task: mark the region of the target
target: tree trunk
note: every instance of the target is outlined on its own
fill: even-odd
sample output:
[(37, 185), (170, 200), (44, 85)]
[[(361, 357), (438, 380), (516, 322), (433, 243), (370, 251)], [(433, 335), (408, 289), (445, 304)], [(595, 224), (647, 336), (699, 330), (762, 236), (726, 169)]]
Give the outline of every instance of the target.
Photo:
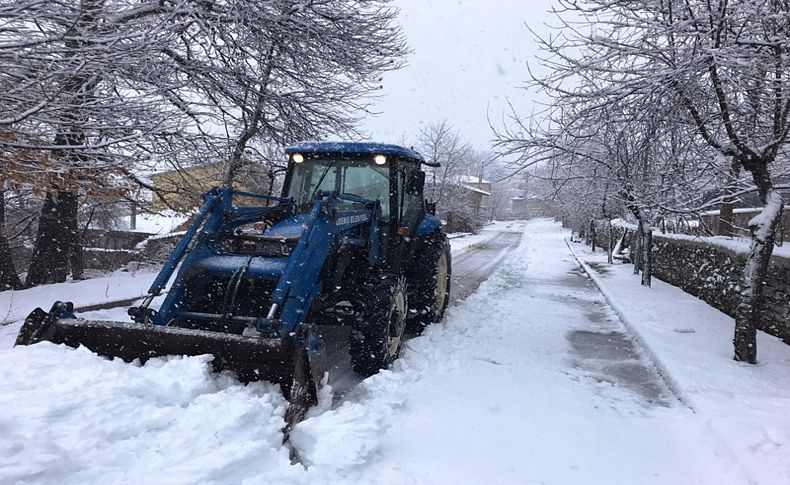
[[(744, 270), (741, 284), (740, 301), (736, 309), (734, 340), (734, 360), (755, 364), (757, 360), (757, 354), (756, 331), (764, 303), (764, 287), (775, 239), (775, 231), (781, 219), (781, 215), (784, 207), (784, 202), (780, 194), (774, 190), (768, 181), (768, 189), (760, 190), (764, 205), (763, 211), (749, 221), (749, 225), (752, 237), (751, 247)], [(760, 188), (760, 183), (755, 175), (755, 180)]]
[(738, 162), (733, 160), (729, 176), (729, 180), (727, 184), (724, 188), (724, 196), (720, 211), (719, 217), (717, 221), (716, 234), (726, 236), (737, 236), (734, 224), (734, 199), (733, 194), (735, 190), (740, 171)]
[(638, 243), (638, 252), (634, 256), (634, 274), (638, 274), (641, 269), (642, 272), (641, 285), (650, 287), (652, 278), (652, 229), (646, 213), (637, 203), (636, 199), (630, 191), (626, 190), (625, 195), (627, 209), (637, 218), (637, 230), (636, 239)]
[(611, 218), (607, 218), (608, 237), (607, 252), (607, 260), (608, 264), (613, 264), (613, 248), (614, 244), (613, 237), (613, 230), (611, 220)]
[(63, 236), (68, 249), (68, 262), (73, 279), (78, 280), (83, 279), (84, 267), (82, 245), (82, 233), (79, 229), (78, 220), (78, 213), (79, 207), (77, 195), (70, 193), (68, 195), (59, 197), (61, 201), (60, 207), (61, 215), (64, 225), (64, 232)]
[(641, 230), (642, 236), (642, 244), (640, 245), (642, 256), (642, 272), (641, 285), (650, 287), (652, 280), (652, 229), (646, 222), (641, 225), (646, 226)]
[(642, 269), (641, 267), (643, 262), (641, 250), (642, 243), (641, 224), (640, 224), (634, 234), (632, 252), (633, 274), (638, 275)]
[(76, 213), (72, 218), (71, 211), (76, 209), (77, 205), (76, 194), (72, 192), (61, 191), (56, 196), (50, 191), (46, 195), (39, 219), (37, 235), (30, 267), (28, 272), (26, 286), (33, 286), (64, 282), (68, 274), (68, 259), (77, 230), (76, 223)]
[(641, 281), (642, 286), (651, 286), (652, 274), (652, 229), (647, 219), (646, 215), (641, 209), (635, 208), (633, 211), (637, 218), (638, 222), (638, 228), (636, 236), (638, 243), (638, 253), (634, 258), (634, 274), (638, 274), (641, 269), (642, 274)]
[(595, 227), (594, 220), (591, 219), (589, 224), (589, 228), (591, 245), (591, 251), (595, 253), (596, 241), (596, 232)]
[(16, 269), (10, 250), (9, 244), (5, 230), (5, 192), (0, 190), (0, 291), (11, 289), (21, 289), (22, 285), (18, 275)]
[(84, 272), (84, 253), (81, 241), (75, 241), (72, 246), (69, 261), (73, 281), (74, 280), (81, 280), (85, 279)]
[(137, 228), (137, 204), (136, 200), (130, 203), (130, 220), (129, 229), (134, 232)]
[(732, 201), (726, 199), (721, 203), (720, 213), (717, 221), (716, 234), (724, 236), (734, 236), (734, 210)]

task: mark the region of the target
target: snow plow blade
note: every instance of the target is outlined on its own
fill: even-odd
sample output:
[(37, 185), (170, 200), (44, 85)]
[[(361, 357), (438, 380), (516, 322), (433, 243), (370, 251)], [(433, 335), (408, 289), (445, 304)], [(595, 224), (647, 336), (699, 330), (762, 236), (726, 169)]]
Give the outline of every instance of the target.
[(15, 345), (30, 345), (44, 341), (76, 347), (83, 346), (102, 356), (122, 359), (128, 363), (138, 359), (143, 363), (151, 358), (173, 355), (190, 356), (209, 354), (214, 356), (212, 363), (215, 371), (231, 370), (243, 382), (264, 380), (280, 384), (289, 403), (286, 418), (286, 437), (291, 428), (303, 418), (309, 408), (317, 403), (319, 389), (326, 381), (326, 376), (332, 369), (344, 366), (348, 359), (348, 345), (350, 329), (335, 325), (301, 325), (298, 335), (281, 338), (258, 338), (226, 333), (138, 323), (69, 318), (71, 305), (58, 302), (48, 314), (38, 307), (28, 316), (17, 338)]

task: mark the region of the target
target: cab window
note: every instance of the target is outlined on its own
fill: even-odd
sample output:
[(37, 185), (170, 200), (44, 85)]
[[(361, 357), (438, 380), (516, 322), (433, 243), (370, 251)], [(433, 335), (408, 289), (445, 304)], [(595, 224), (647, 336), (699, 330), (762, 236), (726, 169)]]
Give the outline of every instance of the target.
[(375, 166), (366, 159), (320, 158), (322, 159), (309, 159), (300, 164), (295, 164), (288, 191), (288, 195), (294, 198), (298, 206), (303, 207), (311, 205), (314, 196), (321, 191), (332, 191), (354, 195), (373, 200), (379, 200), (381, 206), (382, 216), (386, 221), (390, 216), (390, 183), (388, 166)]

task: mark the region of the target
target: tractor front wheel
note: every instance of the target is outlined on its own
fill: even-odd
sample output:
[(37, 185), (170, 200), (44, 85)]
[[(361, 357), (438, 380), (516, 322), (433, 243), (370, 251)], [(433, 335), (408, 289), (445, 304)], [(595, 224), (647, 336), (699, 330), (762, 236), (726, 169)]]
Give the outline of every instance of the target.
[(388, 368), (399, 355), (403, 340), (407, 310), (406, 289), (405, 280), (402, 276), (383, 274), (367, 279), (354, 305), (358, 310), (359, 319), (352, 333), (350, 347), (353, 368), (356, 372), (365, 376), (376, 374), (379, 370)]

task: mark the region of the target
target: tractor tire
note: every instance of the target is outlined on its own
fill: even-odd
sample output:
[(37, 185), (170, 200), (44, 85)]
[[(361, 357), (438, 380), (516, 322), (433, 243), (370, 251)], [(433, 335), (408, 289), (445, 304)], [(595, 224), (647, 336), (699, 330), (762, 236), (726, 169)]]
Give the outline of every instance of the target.
[(405, 279), (401, 276), (390, 274), (380, 274), (367, 279), (359, 292), (354, 305), (358, 310), (358, 320), (351, 334), (350, 349), (353, 370), (366, 377), (389, 367), (398, 356), (402, 347), (407, 311), (406, 288)]
[(420, 254), (415, 259), (415, 266), (421, 272), (412, 274), (410, 293), (410, 312), (406, 331), (419, 336), (428, 325), (439, 322), (443, 317), (449, 301), (451, 278), (451, 255), (449, 241), (443, 233), (427, 241)]

